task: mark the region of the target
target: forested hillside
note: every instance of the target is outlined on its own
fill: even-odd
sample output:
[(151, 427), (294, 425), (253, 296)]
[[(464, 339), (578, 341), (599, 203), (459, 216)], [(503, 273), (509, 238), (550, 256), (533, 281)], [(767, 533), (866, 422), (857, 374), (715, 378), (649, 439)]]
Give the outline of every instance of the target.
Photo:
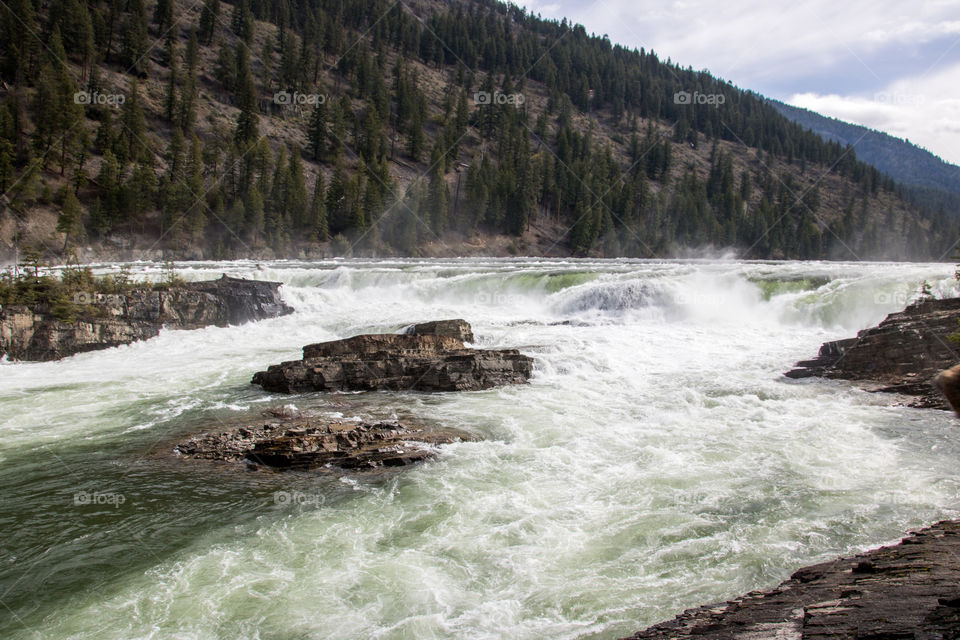
[(905, 140), (897, 138), (883, 132), (822, 115), (815, 112), (771, 100), (771, 104), (786, 117), (825, 138), (853, 146), (860, 158), (896, 180), (906, 198), (921, 205), (932, 209), (943, 208), (946, 213), (955, 217), (960, 216), (960, 167), (945, 161), (932, 153)]
[(565, 22), (546, 21), (494, 0), (389, 3), (381, 0), (205, 0), (202, 5), (179, 0), (11, 1), (0, 9), (0, 251), (41, 244), (53, 256), (215, 257), (499, 254), (665, 256), (684, 248), (733, 247), (747, 258), (941, 258), (957, 237), (956, 222), (903, 200), (896, 184), (838, 142), (826, 141), (783, 117), (762, 98), (702, 73), (664, 62), (652, 51), (626, 49)]

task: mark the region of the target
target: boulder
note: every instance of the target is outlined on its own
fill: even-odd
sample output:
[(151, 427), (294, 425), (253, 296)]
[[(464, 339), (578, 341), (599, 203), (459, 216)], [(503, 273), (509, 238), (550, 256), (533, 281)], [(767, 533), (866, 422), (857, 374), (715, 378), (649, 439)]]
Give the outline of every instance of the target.
[(436, 454), (436, 445), (476, 439), (472, 435), (452, 429), (429, 429), (411, 427), (395, 422), (329, 422), (314, 418), (291, 418), (258, 426), (243, 427), (227, 432), (204, 434), (175, 446), (175, 454), (192, 458), (246, 463), (281, 471), (327, 469), (368, 470), (385, 467), (400, 467), (428, 459)]
[(405, 330), (404, 333), (415, 335), (428, 335), (442, 337), (454, 338), (463, 342), (471, 343), (474, 342), (474, 336), (470, 324), (461, 319), (448, 320), (432, 321), (413, 325)]
[(479, 390), (507, 384), (519, 384), (527, 381), (532, 373), (532, 359), (513, 349), (492, 350), (466, 348), (464, 338), (474, 339), (470, 325), (461, 319), (415, 325), (404, 333), (362, 335), (340, 340), (308, 345), (303, 348), (304, 359), (282, 363), (255, 374), (252, 383), (262, 386), (265, 390), (286, 393), (315, 391), (398, 390), (439, 391)]

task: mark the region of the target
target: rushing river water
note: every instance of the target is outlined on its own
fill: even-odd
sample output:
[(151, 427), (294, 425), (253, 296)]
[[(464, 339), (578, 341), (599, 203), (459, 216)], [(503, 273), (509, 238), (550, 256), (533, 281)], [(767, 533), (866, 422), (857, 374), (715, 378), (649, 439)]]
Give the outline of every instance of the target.
[[(906, 530), (959, 514), (960, 431), (950, 413), (900, 407), (895, 396), (866, 393), (847, 383), (782, 378), (795, 361), (813, 356), (823, 341), (849, 336), (903, 307), (925, 278), (941, 296), (954, 288), (951, 265), (891, 264), (492, 260), (189, 263), (178, 266), (188, 280), (231, 275), (281, 281), (294, 315), (239, 327), (163, 332), (158, 339), (47, 364), (0, 364), (0, 638), (140, 638), (617, 638), (694, 606), (776, 584), (802, 565), (895, 540)], [(276, 397), (248, 384), (252, 374), (269, 364), (298, 357), (303, 344), (362, 333), (392, 331), (413, 322), (458, 317), (471, 321), (480, 347), (518, 347), (537, 361), (530, 385), (456, 394), (318, 394)], [(189, 433), (260, 418), (263, 409), (285, 403), (340, 416), (391, 417), (466, 429), (483, 440), (442, 447), (435, 461), (397, 472), (361, 475), (249, 473), (170, 457), (171, 443)], [(134, 265), (134, 271), (158, 277), (156, 265)]]

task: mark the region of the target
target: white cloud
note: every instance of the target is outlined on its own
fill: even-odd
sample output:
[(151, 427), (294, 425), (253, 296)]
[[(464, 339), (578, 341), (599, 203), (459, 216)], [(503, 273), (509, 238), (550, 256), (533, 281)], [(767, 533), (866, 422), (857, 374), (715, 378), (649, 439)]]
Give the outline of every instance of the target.
[(679, 64), (709, 71), (738, 85), (830, 115), (889, 132), (919, 144), (950, 161), (960, 163), (960, 66), (949, 67), (960, 55), (960, 0), (924, 0), (915, 3), (898, 0), (727, 0), (649, 0), (640, 4), (637, 0), (517, 0), (530, 10), (549, 18), (567, 18), (628, 47), (644, 47)]
[[(612, 40), (628, 46), (652, 49), (682, 65), (710, 71), (743, 86), (752, 87), (773, 74), (811, 75), (828, 68), (838, 60), (865, 59), (880, 50), (903, 46), (912, 47), (954, 35), (960, 36), (957, 1), (908, 3), (897, 0), (815, 0), (797, 1), (744, 0), (720, 3), (713, 0), (652, 0), (642, 3), (631, 0), (596, 0), (592, 2), (526, 0), (521, 3), (531, 11), (552, 18), (567, 17), (586, 26), (589, 31), (609, 34)], [(858, 71), (882, 79), (884, 69), (873, 69), (865, 62)]]
[(848, 96), (833, 94), (800, 93), (789, 97), (788, 102), (820, 113), (880, 130), (902, 138), (907, 138), (950, 162), (960, 165), (960, 64), (935, 73), (896, 81), (883, 90), (872, 95)]

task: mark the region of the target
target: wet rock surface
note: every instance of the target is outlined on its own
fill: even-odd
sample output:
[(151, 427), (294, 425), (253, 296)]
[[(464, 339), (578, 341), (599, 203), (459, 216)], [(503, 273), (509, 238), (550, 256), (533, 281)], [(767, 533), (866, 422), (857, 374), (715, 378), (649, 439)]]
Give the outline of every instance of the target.
[(950, 640), (960, 638), (960, 521), (945, 521), (912, 534), (896, 545), (800, 569), (787, 581), (768, 591), (756, 591), (724, 603), (688, 610), (673, 620), (656, 625), (631, 636), (631, 640), (702, 638), (754, 640), (769, 639), (795, 640), (845, 638)]
[(360, 391), (383, 390), (450, 391), (476, 390), (527, 382), (532, 372), (533, 359), (514, 349), (468, 349), (464, 343), (474, 340), (470, 324), (462, 320), (446, 320), (414, 325), (403, 333), (362, 335), (340, 340), (308, 345), (303, 348), (304, 359), (271, 366), (267, 370), (256, 373), (252, 381), (269, 391), (287, 393), (317, 391)]
[(796, 363), (795, 368), (784, 375), (791, 378), (819, 377), (860, 381), (873, 391), (900, 393), (916, 397), (910, 404), (917, 407), (949, 409), (949, 406), (934, 384), (933, 379), (939, 372), (960, 362), (960, 353), (957, 346), (948, 339), (949, 335), (960, 331), (960, 297), (941, 300), (925, 300), (910, 305), (902, 312), (890, 314), (879, 325), (862, 331), (854, 338), (828, 342), (821, 347), (817, 358)]
[(370, 421), (342, 422), (299, 417), (279, 419), (254, 426), (237, 428), (229, 431), (203, 434), (175, 446), (177, 455), (198, 459), (243, 463), (250, 469), (262, 467), (280, 471), (337, 470), (367, 470), (408, 465), (435, 457), (437, 445), (461, 441), (474, 441), (478, 439), (468, 433), (451, 429), (432, 429), (411, 426), (392, 421)]
[(80, 353), (113, 347), (156, 337), (163, 327), (174, 329), (193, 329), (209, 326), (227, 326), (285, 315), (293, 312), (292, 308), (284, 304), (279, 294), (280, 283), (238, 279), (225, 276), (217, 280), (189, 283), (163, 291), (137, 289), (121, 295), (96, 296), (83, 294), (80, 317), (74, 322), (66, 323), (58, 320), (44, 307), (7, 306), (0, 310), (0, 356), (5, 355), (13, 360), (36, 361), (50, 361)]

